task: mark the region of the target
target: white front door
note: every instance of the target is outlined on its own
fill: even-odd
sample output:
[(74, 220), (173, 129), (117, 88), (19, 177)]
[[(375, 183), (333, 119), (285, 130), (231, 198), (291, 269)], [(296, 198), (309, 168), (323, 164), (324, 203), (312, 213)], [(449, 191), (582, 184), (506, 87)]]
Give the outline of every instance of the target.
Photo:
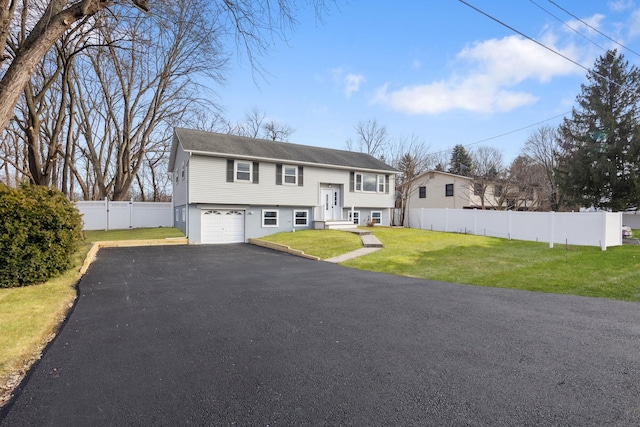
[(341, 218), (340, 194), (340, 190), (335, 188), (322, 188), (322, 198), (323, 220), (340, 220)]

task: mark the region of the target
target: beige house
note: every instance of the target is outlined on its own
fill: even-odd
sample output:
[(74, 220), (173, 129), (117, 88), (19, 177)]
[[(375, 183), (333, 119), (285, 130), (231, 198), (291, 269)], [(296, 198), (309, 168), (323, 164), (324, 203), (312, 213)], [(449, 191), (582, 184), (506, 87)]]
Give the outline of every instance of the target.
[(520, 188), (511, 183), (496, 181), (492, 182), (440, 171), (427, 171), (413, 180), (408, 195), (407, 205), (408, 209), (430, 208), (467, 209), (536, 210), (539, 203), (536, 196), (536, 190)]

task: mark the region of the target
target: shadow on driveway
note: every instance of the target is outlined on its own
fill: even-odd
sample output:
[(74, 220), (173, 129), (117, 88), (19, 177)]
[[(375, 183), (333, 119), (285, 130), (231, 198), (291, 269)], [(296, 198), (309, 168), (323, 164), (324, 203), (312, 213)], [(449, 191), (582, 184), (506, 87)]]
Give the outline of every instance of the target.
[(79, 301), (66, 324), (3, 415), (2, 426), (141, 425), (568, 425), (640, 425), (640, 305), (600, 299), (553, 295), (450, 284), (358, 271), (330, 263), (311, 261), (249, 245), (104, 248), (81, 282)]

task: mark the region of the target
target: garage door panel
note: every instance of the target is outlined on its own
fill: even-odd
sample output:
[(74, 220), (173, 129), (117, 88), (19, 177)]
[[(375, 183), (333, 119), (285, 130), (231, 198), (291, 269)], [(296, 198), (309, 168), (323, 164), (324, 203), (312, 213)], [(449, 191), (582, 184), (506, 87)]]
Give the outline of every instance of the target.
[(201, 228), (201, 243), (237, 243), (244, 242), (244, 211), (238, 210), (204, 210), (202, 213)]

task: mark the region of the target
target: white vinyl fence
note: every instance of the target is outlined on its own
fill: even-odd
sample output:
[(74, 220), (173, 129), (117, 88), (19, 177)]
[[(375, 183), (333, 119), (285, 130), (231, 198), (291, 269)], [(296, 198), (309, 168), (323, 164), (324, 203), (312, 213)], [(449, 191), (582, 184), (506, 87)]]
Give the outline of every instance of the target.
[(173, 227), (173, 210), (171, 202), (136, 202), (130, 201), (122, 202), (104, 201), (80, 201), (76, 202), (76, 206), (83, 216), (83, 230), (107, 230), (152, 227)]
[(640, 213), (624, 213), (623, 216), (623, 225), (627, 225), (631, 227), (633, 229), (640, 229)]
[(574, 213), (504, 211), (484, 210), (442, 209), (410, 209), (405, 220), (405, 226), (430, 230), (490, 236), (520, 240), (548, 242), (552, 248), (554, 243), (574, 245), (597, 246), (604, 250), (608, 247), (622, 245), (622, 213), (595, 212), (591, 213), (578, 212)]

